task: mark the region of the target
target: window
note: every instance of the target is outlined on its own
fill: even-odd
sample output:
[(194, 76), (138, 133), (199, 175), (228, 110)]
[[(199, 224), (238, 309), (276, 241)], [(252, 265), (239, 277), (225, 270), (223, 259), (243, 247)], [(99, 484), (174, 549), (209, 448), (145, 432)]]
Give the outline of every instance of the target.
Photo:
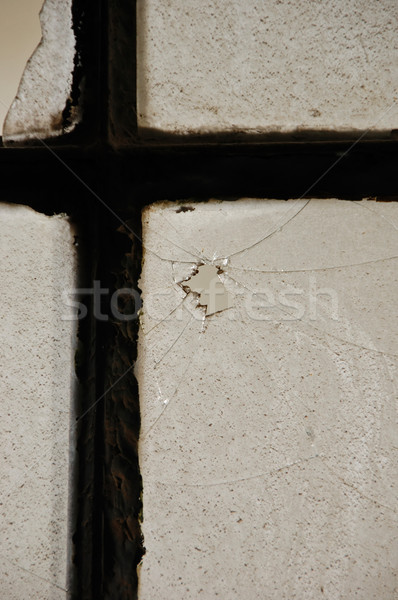
[[(9, 591), (20, 573), (18, 597), (26, 595), (26, 586), (49, 584), (54, 597), (93, 598), (163, 598), (240, 597), (243, 593), (262, 598), (266, 588), (273, 597), (333, 594), (393, 598), (395, 585), (395, 517), (391, 487), (395, 447), (393, 395), (396, 365), (393, 301), (397, 248), (395, 72), (393, 68), (395, 3), (383, 0), (383, 10), (335, 1), (317, 6), (284, 2), (169, 2), (161, 6), (154, 1), (84, 3), (47, 0), (41, 14), (44, 42), (25, 72), (26, 94), (14, 105), (0, 152), (2, 168), (2, 215), (13, 213), (14, 247), (2, 236), (3, 262), (9, 279), (8, 306), (12, 305), (11, 283), (19, 290), (18, 277), (28, 290), (28, 268), (21, 259), (14, 275), (11, 259), (26, 247), (32, 265), (46, 255), (52, 268), (36, 266), (38, 285), (31, 272), (30, 285), (47, 291), (46, 302), (35, 299), (29, 324), (16, 313), (12, 334), (5, 332), (5, 342), (20, 335), (22, 351), (37, 356), (37, 365), (54, 364), (64, 378), (72, 364), (58, 357), (73, 327), (79, 328), (73, 361), (76, 374), (69, 441), (55, 444), (72, 457), (68, 515), (54, 499), (53, 517), (44, 529), (60, 540), (56, 522), (66, 525), (70, 546), (64, 549), (67, 574), (62, 581), (53, 578), (54, 564), (46, 571), (40, 553), (22, 560), (27, 538), (18, 539)], [(29, 465), (23, 465), (24, 489), (14, 485), (15, 512), (6, 516), (9, 541), (22, 529), (20, 503), (30, 490)], [(44, 353), (26, 331), (39, 325), (39, 307), (57, 306), (52, 338), (41, 329)], [(18, 226), (30, 209), (7, 204), (27, 205), (36, 211), (37, 228)], [(50, 453), (55, 471), (67, 482), (66, 466)], [(38, 385), (26, 398), (41, 401), (46, 397)], [(214, 276), (207, 287), (196, 278), (206, 270)], [(48, 378), (57, 411), (57, 378)], [(220, 310), (210, 310), (212, 294), (224, 301)], [(49, 60), (39, 74), (37, 67), (43, 50)], [(44, 430), (43, 438), (54, 441), (54, 429)], [(16, 293), (22, 306), (32, 298)], [(52, 477), (45, 473), (43, 491)], [(5, 362), (8, 378), (14, 367)]]

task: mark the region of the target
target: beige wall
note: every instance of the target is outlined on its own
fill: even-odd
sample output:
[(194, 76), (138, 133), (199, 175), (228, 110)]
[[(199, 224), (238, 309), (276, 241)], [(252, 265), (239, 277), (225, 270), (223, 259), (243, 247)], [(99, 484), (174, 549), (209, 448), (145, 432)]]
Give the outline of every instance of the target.
[(41, 32), (39, 20), (39, 12), (44, 0), (0, 0), (0, 134), (1, 136), (5, 116), (16, 94), (25, 65), (41, 38)]

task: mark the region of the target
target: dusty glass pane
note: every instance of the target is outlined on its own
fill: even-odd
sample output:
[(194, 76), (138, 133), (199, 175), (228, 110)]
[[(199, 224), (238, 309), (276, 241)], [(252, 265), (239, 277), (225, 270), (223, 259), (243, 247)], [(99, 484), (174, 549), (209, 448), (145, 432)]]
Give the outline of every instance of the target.
[(154, 134), (163, 132), (175, 134), (232, 133), (242, 132), (252, 134), (320, 132), (343, 135), (348, 132), (362, 132), (370, 128), (374, 134), (389, 135), (391, 130), (397, 128), (398, 107), (394, 105), (398, 80), (398, 43), (396, 33), (398, 6), (396, 0), (354, 0), (347, 3), (340, 0), (329, 0), (325, 2), (281, 0), (262, 2), (255, 0), (138, 0), (138, 121), (141, 133)]
[(76, 284), (76, 249), (70, 223), (66, 216), (46, 216), (24, 206), (4, 204), (0, 205), (0, 293), (1, 297), (0, 364), (1, 480), (0, 503), (0, 597), (9, 600), (33, 599), (42, 600), (66, 600), (71, 566), (71, 486), (75, 444), (74, 435), (75, 419), (73, 397), (76, 385), (74, 358), (77, 322), (63, 318), (68, 312), (63, 301), (64, 293), (72, 290)]
[[(140, 571), (140, 598), (188, 599), (207, 598), (264, 598), (264, 589), (268, 599), (327, 597), (394, 600), (397, 583), (397, 461), (396, 396), (398, 357), (396, 312), (398, 241), (398, 204), (364, 200), (359, 202), (307, 199), (285, 201), (244, 199), (235, 202), (219, 201), (181, 205), (163, 202), (146, 208), (143, 218), (144, 263), (140, 286), (143, 292), (137, 373), (139, 381), (141, 409), (140, 466), (143, 479), (143, 532), (146, 551)], [(209, 315), (192, 283), (201, 265), (212, 266), (229, 297), (228, 307)]]

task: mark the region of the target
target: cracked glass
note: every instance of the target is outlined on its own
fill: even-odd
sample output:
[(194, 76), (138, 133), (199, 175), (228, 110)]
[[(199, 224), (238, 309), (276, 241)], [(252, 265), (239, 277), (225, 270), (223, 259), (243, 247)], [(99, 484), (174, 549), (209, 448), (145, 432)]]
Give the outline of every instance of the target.
[[(136, 371), (139, 383), (141, 407), (140, 463), (143, 485), (145, 554), (140, 571), (140, 586), (155, 595), (166, 585), (175, 591), (175, 598), (198, 598), (200, 593), (227, 597), (232, 588), (243, 594), (270, 584), (265, 572), (275, 573), (273, 594), (289, 594), (293, 571), (301, 576), (295, 592), (316, 593), (327, 566), (342, 598), (357, 584), (361, 588), (376, 557), (389, 594), (394, 586), (389, 563), (397, 560), (396, 483), (396, 383), (398, 351), (396, 339), (397, 313), (393, 305), (397, 290), (396, 260), (398, 256), (397, 205), (366, 200), (356, 201), (305, 199), (284, 201), (276, 200), (241, 199), (182, 204), (160, 203), (149, 206), (143, 213), (144, 260), (140, 285), (143, 297)], [(203, 268), (221, 284), (229, 304), (222, 310), (208, 313), (210, 286), (194, 280)], [(207, 576), (184, 585), (192, 573), (206, 572)], [(172, 548), (169, 531), (174, 530)]]

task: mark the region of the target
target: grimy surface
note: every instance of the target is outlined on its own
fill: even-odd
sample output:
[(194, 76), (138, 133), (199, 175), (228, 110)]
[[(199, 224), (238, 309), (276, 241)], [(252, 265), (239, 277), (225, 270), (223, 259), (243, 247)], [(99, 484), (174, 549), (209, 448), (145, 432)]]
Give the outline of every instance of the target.
[[(398, 242), (398, 204), (369, 200), (355, 201), (303, 199), (286, 201), (244, 199), (178, 205), (164, 202), (149, 206), (143, 214), (144, 260), (140, 285), (143, 295), (137, 370), (141, 405), (140, 465), (143, 479), (143, 532), (146, 551), (139, 572), (139, 600), (195, 600), (202, 598), (277, 600), (355, 598), (359, 600), (395, 600), (398, 582), (397, 511), (397, 455), (396, 402), (398, 358), (396, 305)], [(188, 289), (191, 279), (202, 264), (213, 265), (218, 282), (200, 297)], [(219, 288), (230, 297), (227, 309), (209, 315), (201, 301)]]
[(345, 132), (378, 131), (387, 136), (398, 127), (397, 87), (398, 79), (398, 43), (396, 32), (398, 5), (395, 0), (327, 0), (319, 3), (309, 0), (270, 0), (263, 2), (251, 0), (137, 0), (138, 41), (138, 76), (137, 80), (138, 122), (142, 132), (178, 134), (243, 132), (253, 134), (296, 133), (306, 131), (327, 131), (335, 135)]
[(69, 316), (70, 309), (65, 306), (63, 293), (75, 288), (76, 258), (71, 227), (66, 216), (45, 216), (27, 207), (1, 203), (0, 208), (0, 295), (1, 299), (0, 356), (1, 483), (0, 498), (0, 597), (5, 600), (66, 600), (69, 577), (71, 533), (69, 529), (70, 513), (70, 480), (74, 457), (74, 444), (70, 426), (74, 419), (72, 400), (75, 382), (74, 368), (75, 322), (62, 319)]

